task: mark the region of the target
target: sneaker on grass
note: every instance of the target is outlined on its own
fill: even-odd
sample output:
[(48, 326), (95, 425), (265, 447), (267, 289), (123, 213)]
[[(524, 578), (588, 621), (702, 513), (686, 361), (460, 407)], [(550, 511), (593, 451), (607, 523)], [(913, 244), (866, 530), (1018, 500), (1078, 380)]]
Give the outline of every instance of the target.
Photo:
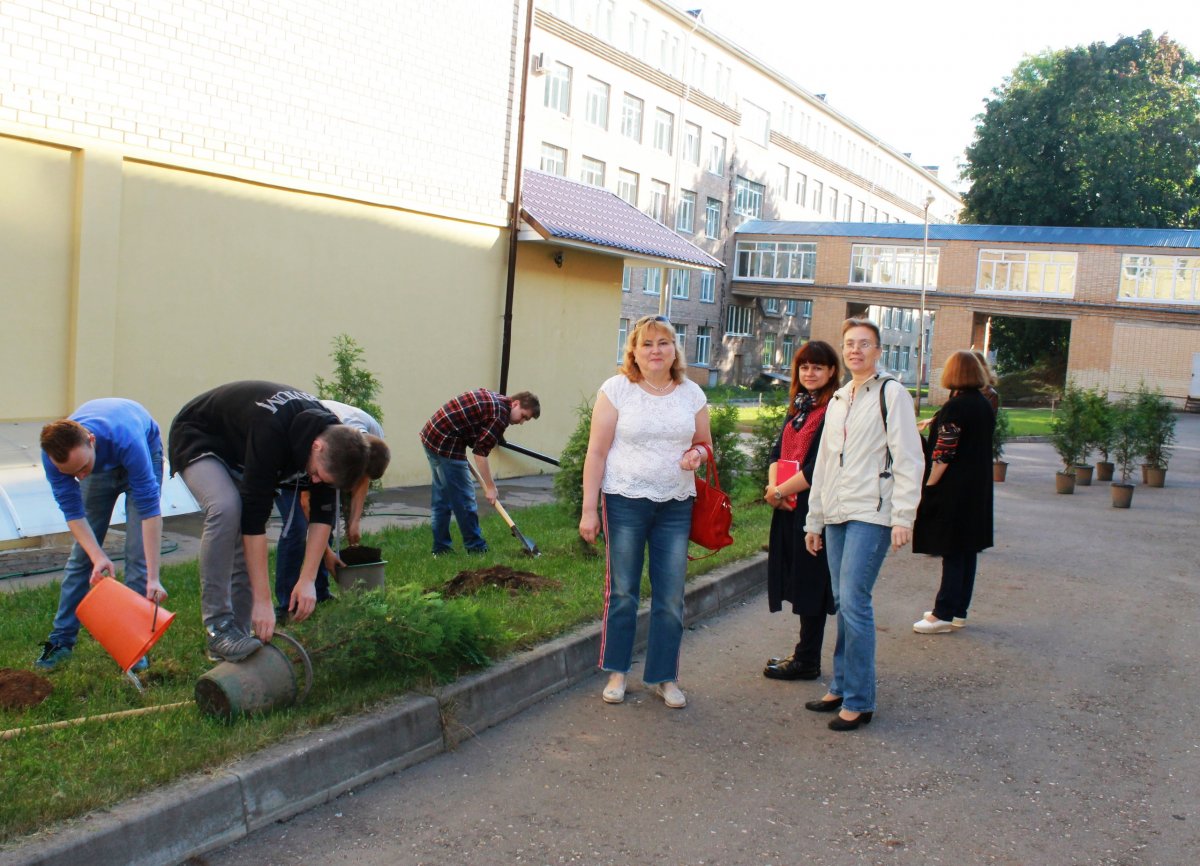
[(41, 653), (34, 663), (40, 669), (49, 670), (66, 661), (71, 657), (73, 651), (71, 647), (45, 642)]
[(243, 660), (261, 647), (262, 643), (259, 639), (247, 633), (231, 620), (226, 620), (206, 627), (207, 635), (207, 650), (210, 658), (215, 657), (225, 661), (235, 662)]

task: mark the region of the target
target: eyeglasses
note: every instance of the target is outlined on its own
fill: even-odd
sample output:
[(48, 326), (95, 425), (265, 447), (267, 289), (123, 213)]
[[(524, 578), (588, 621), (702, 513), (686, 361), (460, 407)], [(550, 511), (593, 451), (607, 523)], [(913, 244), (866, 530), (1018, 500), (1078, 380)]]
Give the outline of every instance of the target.
[(859, 341), (847, 341), (843, 343), (843, 349), (847, 350), (847, 351), (856, 349), (863, 350), (874, 348), (876, 344), (868, 340), (861, 340)]
[(657, 315), (653, 316), (647, 315), (638, 320), (637, 325), (644, 324), (650, 322), (658, 322), (670, 324), (670, 320), (666, 317), (661, 315)]

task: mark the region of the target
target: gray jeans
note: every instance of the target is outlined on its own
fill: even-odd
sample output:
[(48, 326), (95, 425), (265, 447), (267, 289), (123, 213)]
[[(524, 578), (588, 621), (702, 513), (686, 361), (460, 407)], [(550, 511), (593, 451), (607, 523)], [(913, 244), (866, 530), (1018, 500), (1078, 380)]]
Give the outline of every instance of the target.
[(253, 599), (245, 558), (240, 525), (242, 507), (237, 482), (226, 465), (216, 457), (203, 457), (190, 464), (180, 473), (185, 483), (202, 508), (204, 520), (199, 559), (202, 618), (207, 627), (231, 618), (249, 634)]

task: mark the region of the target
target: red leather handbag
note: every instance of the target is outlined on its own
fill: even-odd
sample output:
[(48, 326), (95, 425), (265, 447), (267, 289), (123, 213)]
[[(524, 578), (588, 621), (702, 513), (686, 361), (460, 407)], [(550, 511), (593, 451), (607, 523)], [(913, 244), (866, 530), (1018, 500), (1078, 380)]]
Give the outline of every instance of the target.
[[(696, 495), (693, 506), (690, 541), (714, 552), (733, 543), (730, 531), (733, 516), (730, 498), (720, 487), (715, 458), (710, 447), (702, 443), (695, 446), (703, 450), (707, 459), (706, 478), (695, 477)], [(693, 559), (702, 557), (688, 557)]]

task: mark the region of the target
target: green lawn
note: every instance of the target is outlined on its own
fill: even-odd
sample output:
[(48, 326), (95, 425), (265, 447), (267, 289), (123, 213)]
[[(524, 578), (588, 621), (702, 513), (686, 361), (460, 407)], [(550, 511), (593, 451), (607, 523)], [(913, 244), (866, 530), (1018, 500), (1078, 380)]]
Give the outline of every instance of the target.
[[(212, 666), (204, 657), (196, 563), (164, 567), (162, 577), (172, 596), (166, 606), (178, 616), (152, 652), (145, 693), (139, 695), (100, 646), (83, 632), (72, 660), (49, 675), (55, 689), (43, 704), (23, 711), (0, 709), (0, 731), (185, 700), (183, 708), (56, 729), (27, 732), (0, 742), (0, 842), (39, 829), (60, 820), (104, 807), (187, 774), (213, 769), (272, 743), (412, 690), (424, 691), (480, 664), (482, 647), (495, 659), (535, 645), (582, 623), (598, 619), (602, 609), (604, 560), (577, 537), (577, 519), (557, 504), (523, 508), (516, 516), (520, 528), (541, 547), (542, 557), (529, 559), (495, 514), (482, 520), (494, 551), (481, 557), (430, 557), (431, 536), (429, 528), (389, 529), (367, 540), (385, 550), (388, 590), (322, 605), (310, 621), (286, 629), (312, 649), (328, 648), (315, 659), (316, 677), (312, 693), (303, 705), (227, 724), (201, 715), (191, 700), (197, 677)], [(0, 595), (0, 668), (29, 669), (48, 630), (57, 601), (58, 584)], [(489, 587), (471, 599), (440, 599), (435, 593), (460, 571), (500, 564), (560, 580), (562, 589), (514, 596)], [(746, 501), (735, 506), (734, 545), (714, 556), (688, 565), (691, 577), (759, 551), (766, 539), (771, 510), (760, 504)]]
[[(1012, 436), (1041, 436), (1048, 435), (1053, 414), (1050, 409), (1040, 408), (1009, 408), (1004, 409), (1009, 415), (1013, 430)], [(738, 419), (741, 426), (746, 429), (757, 422), (762, 409), (757, 405), (738, 406)], [(922, 406), (920, 418), (931, 418), (938, 407)]]

